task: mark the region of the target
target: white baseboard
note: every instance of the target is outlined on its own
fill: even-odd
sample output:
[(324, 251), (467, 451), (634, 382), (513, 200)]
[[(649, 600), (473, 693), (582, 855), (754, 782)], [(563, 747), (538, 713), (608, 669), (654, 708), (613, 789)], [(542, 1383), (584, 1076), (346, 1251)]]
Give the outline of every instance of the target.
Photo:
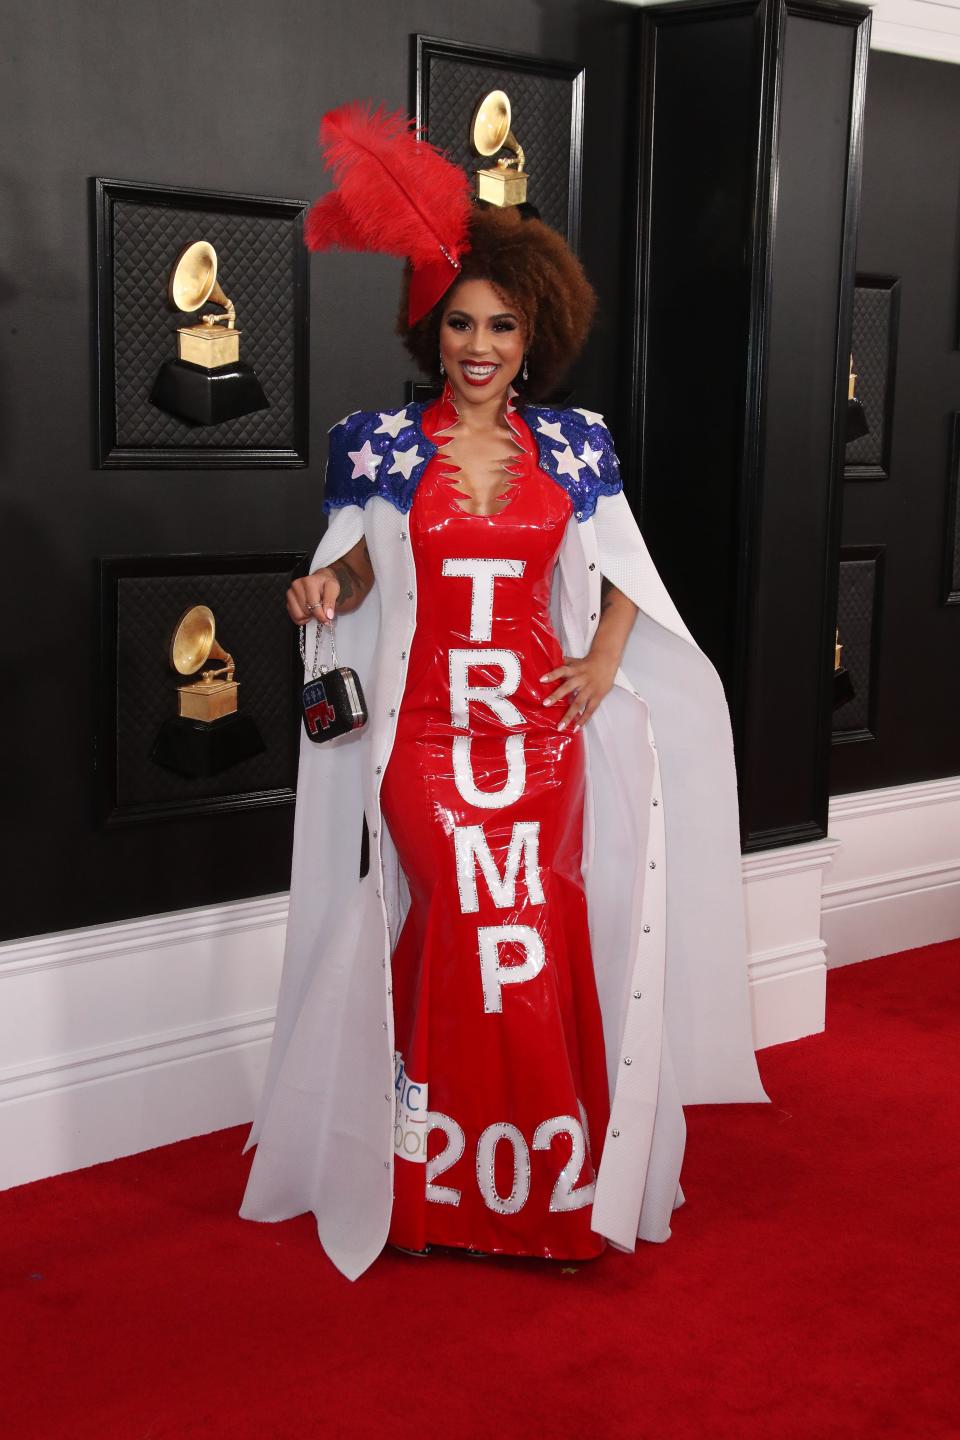
[(286, 920), (287, 896), (279, 895), (99, 926), (0, 945), (0, 1104), (0, 1189), (250, 1120), (261, 1085), (272, 1031)]
[(832, 865), (838, 846), (832, 838), (743, 855), (742, 860), (748, 947), (748, 966), (755, 1046), (760, 1049), (822, 1031), (825, 1023), (826, 959), (820, 932), (821, 897), (824, 872)]
[[(0, 944), (0, 1189), (249, 1121), (262, 1083), (282, 959), (288, 897), (283, 894)], [(745, 856), (742, 861), (755, 1046), (759, 1049), (823, 1030), (827, 967), (960, 936), (960, 776), (944, 781), (836, 797), (830, 806), (830, 838)]]
[(843, 965), (960, 936), (960, 775), (939, 780), (835, 796), (830, 803), (830, 836), (838, 841), (836, 860), (824, 889), (822, 929), (829, 967)]

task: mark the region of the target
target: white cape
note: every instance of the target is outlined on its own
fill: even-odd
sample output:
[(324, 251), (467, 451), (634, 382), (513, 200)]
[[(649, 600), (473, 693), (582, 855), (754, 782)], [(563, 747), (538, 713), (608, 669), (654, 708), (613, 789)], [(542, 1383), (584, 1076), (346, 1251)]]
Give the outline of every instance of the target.
[[(692, 639), (654, 566), (626, 499), (622, 493), (600, 498), (592, 520), (569, 521), (553, 582), (552, 616), (564, 653), (586, 655), (596, 628), (603, 575), (640, 607), (615, 685), (584, 730), (588, 754), (584, 865), (592, 948), (604, 1025), (611, 1098), (611, 1115), (597, 1179), (591, 1226), (619, 1248), (669, 1239), (671, 1211), (684, 1201), (679, 1180), (686, 1136), (682, 1104), (766, 1101), (754, 1054), (748, 993), (735, 766), (728, 707), (717, 671)], [(379, 785), (391, 751), (416, 615), (416, 575), (406, 517), (382, 497), (335, 511), (310, 568), (330, 565), (365, 534), (377, 582), (358, 610), (337, 619), (338, 659), (356, 668), (366, 693), (370, 721), (361, 731), (318, 746), (302, 740), (285, 963), (266, 1081), (249, 1140), (258, 1147), (240, 1214), (249, 1220), (276, 1221), (313, 1210), (321, 1243), (338, 1269), (354, 1279), (373, 1262), (386, 1241), (392, 1209), (394, 1048), (390, 959), (408, 903), (406, 886), (379, 808)], [(371, 836), (369, 873), (358, 879), (364, 812)]]

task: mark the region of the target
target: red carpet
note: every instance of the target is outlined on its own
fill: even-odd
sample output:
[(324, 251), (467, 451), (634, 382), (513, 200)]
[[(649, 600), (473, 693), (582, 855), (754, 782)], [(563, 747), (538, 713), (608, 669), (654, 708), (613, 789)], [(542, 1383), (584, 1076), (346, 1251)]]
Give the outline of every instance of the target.
[(760, 1052), (770, 1106), (692, 1107), (683, 1182), (688, 1202), (675, 1216), (672, 1241), (570, 1267), (536, 1262), (386, 1255), (355, 1285), (343, 1280), (322, 1255), (311, 1219), (259, 1227), (235, 1216), (250, 1158), (239, 1155), (245, 1130), (230, 1130), (0, 1194), (3, 1235), (3, 1336), (0, 1354), (0, 1434), (12, 1440), (309, 1440), (360, 1436), (455, 1440), (590, 1440), (594, 1437), (803, 1440), (958, 1436), (956, 1310), (957, 969), (960, 941), (838, 969), (829, 976), (827, 1034)]

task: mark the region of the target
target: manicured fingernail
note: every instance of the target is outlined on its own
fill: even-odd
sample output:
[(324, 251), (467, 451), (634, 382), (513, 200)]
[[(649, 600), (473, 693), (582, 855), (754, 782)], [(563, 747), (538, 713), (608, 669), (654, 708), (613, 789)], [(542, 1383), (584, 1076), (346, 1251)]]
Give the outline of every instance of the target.
[(332, 608), (328, 608), (325, 613), (329, 620), (334, 620), (334, 611)]
[(565, 730), (567, 721), (563, 720), (558, 724), (558, 730)]
[(548, 674), (543, 675), (539, 677), (540, 683), (546, 682), (549, 677), (549, 671)]
[(553, 701), (553, 697), (546, 697), (543, 701), (544, 706), (552, 705)]

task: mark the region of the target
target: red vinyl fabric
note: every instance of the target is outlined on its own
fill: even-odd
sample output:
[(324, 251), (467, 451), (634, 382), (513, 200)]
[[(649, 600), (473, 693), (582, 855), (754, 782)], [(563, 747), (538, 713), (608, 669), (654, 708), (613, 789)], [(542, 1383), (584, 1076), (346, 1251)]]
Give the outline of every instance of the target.
[[(573, 505), (565, 491), (538, 467), (534, 438), (511, 404), (507, 416), (518, 446), (498, 513), (483, 516), (466, 511), (451, 463), (441, 451), (430, 461), (416, 492), (409, 523), (419, 585), (417, 621), (395, 738), (381, 793), (383, 811), (410, 889), (410, 907), (393, 955), (396, 1068), (395, 1189), (390, 1241), (411, 1249), (439, 1244), (496, 1253), (577, 1259), (599, 1255), (606, 1242), (590, 1228), (594, 1180), (609, 1114), (605, 1056), (581, 871), (584, 791), (584, 740), (578, 729), (558, 729), (568, 704), (543, 707), (543, 699), (559, 682), (540, 682), (563, 658), (549, 614), (552, 571)], [(449, 390), (424, 413), (424, 432), (442, 447), (458, 419)]]

